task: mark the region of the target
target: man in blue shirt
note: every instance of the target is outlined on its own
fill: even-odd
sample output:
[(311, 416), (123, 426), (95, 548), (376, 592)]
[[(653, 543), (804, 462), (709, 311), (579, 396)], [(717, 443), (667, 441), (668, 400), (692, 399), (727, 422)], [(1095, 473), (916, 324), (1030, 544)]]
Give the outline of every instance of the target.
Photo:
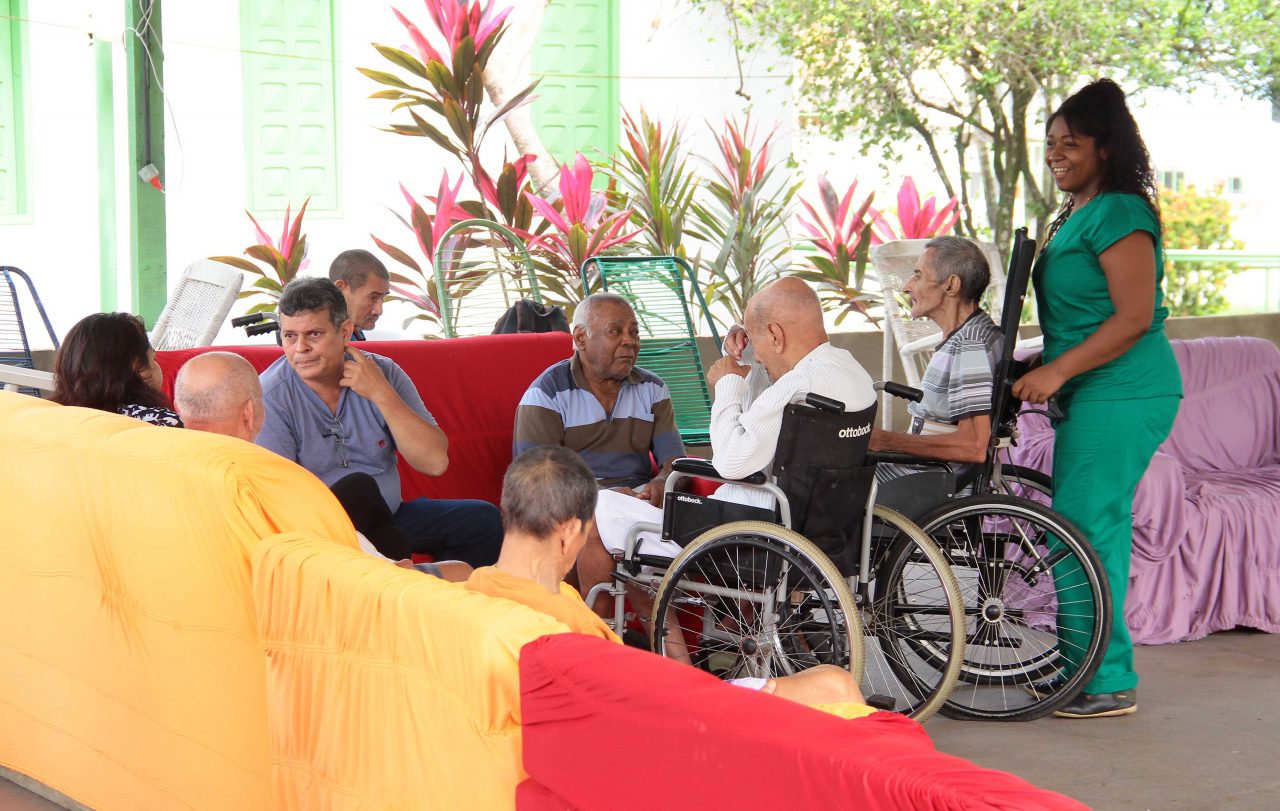
[(287, 284), (279, 303), (281, 334), (285, 355), (261, 374), (266, 418), (256, 443), (298, 463), (329, 485), (353, 472), (366, 472), (376, 480), (383, 499), (394, 514), (396, 525), (410, 537), (412, 552), (462, 560), (477, 568), (496, 561), (503, 533), (498, 509), (485, 501), (417, 499), (402, 503), (395, 453), (397, 449), (411, 467), (427, 475), (441, 475), (448, 467), (448, 441), (425, 406), (410, 378), (391, 359), (349, 347), (353, 328), (342, 292), (328, 279), (301, 278)]

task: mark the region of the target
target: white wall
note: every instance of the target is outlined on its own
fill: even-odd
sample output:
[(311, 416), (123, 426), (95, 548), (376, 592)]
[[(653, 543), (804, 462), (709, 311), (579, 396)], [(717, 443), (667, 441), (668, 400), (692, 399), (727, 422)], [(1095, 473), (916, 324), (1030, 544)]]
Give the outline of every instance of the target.
[[(59, 334), (99, 306), (97, 90), (91, 30), (119, 31), (118, 0), (70, 0), (29, 3), (30, 215), (19, 221), (0, 221), (1, 260), (33, 273)], [(812, 200), (816, 175), (827, 172), (838, 189), (858, 177), (863, 193), (875, 188), (881, 205), (890, 208), (901, 176), (912, 174), (925, 192), (941, 192), (926, 156), (909, 146), (902, 162), (884, 172), (875, 159), (860, 157), (854, 138), (839, 143), (797, 130), (790, 61), (765, 48), (743, 54), (746, 100), (735, 94), (739, 82), (728, 23), (717, 10), (694, 11), (684, 0), (624, 0), (621, 8), (621, 97), (624, 108), (637, 114), (640, 108), (664, 122), (682, 121), (690, 148), (708, 156), (714, 150), (707, 124), (718, 127), (726, 115), (750, 114), (762, 130), (778, 125), (773, 147), (779, 157), (794, 150), (797, 176), (805, 180), (804, 195)], [(244, 130), (238, 2), (170, 3), (164, 7), (165, 89), (172, 116), (166, 124), (168, 251), (171, 285), (191, 260), (215, 254), (237, 254), (256, 240), (245, 214)], [(386, 209), (405, 210), (397, 185), (402, 180), (415, 194), (434, 194), (442, 168), (457, 176), (458, 164), (425, 139), (400, 137), (376, 129), (390, 120), (389, 104), (366, 98), (377, 87), (355, 71), (356, 66), (382, 67), (370, 41), (405, 47), (408, 43), (386, 0), (339, 3), (338, 78), (343, 207), (339, 215), (309, 213), (305, 228), (311, 248), (308, 274), (324, 274), (334, 254), (351, 247), (373, 248), (369, 232), (410, 250), (413, 238)], [(1270, 157), (1280, 141), (1280, 126), (1270, 121), (1269, 106), (1198, 95), (1191, 100), (1156, 94), (1144, 99), (1137, 116), (1158, 165), (1183, 169), (1198, 186), (1233, 175), (1246, 178), (1237, 233), (1252, 249), (1280, 251), (1280, 162)], [(138, 182), (125, 156), (127, 119), (122, 47), (114, 33), (118, 214), (125, 217), (128, 185)], [(128, 303), (128, 229), (120, 222), (118, 238), (122, 308)], [(490, 136), (492, 154), (500, 153), (508, 137), (501, 127)], [(280, 214), (265, 211), (261, 220), (270, 233), (280, 230)], [(391, 310), (383, 323), (394, 328), (408, 311)], [(422, 5), (406, 4), (405, 12), (426, 22)], [(244, 340), (225, 330), (222, 342)]]

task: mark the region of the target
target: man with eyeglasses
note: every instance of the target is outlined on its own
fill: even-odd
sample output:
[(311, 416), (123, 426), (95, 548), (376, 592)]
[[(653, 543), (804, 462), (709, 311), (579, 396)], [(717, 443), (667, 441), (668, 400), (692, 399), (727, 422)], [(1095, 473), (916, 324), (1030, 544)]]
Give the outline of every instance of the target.
[(284, 355), (260, 375), (267, 416), (256, 443), (302, 465), (330, 486), (353, 471), (371, 474), (398, 527), (410, 537), (411, 552), (464, 561), (476, 568), (495, 562), (503, 535), (498, 508), (481, 500), (416, 499), (402, 503), (395, 453), (397, 449), (411, 467), (427, 475), (442, 475), (448, 466), (448, 440), (425, 407), (412, 381), (397, 364), (385, 357), (349, 347), (353, 328), (342, 292), (327, 278), (298, 278), (286, 285), (278, 305)]

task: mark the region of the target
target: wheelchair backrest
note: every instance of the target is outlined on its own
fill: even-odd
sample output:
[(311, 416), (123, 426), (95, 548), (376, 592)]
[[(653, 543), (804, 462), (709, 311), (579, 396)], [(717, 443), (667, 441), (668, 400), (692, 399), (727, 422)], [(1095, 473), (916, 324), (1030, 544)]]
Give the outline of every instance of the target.
[(874, 478), (874, 465), (867, 464), (867, 452), (876, 409), (875, 405), (857, 412), (833, 412), (801, 404), (790, 404), (785, 410), (772, 469), (779, 487), (786, 495), (790, 504), (793, 528), (830, 555), (850, 551), (860, 532)]
[(993, 389), (993, 421), (992, 430), (999, 436), (1011, 435), (1020, 406), (1020, 401), (1013, 397), (1010, 390), (1012, 383), (1026, 371), (1026, 363), (1014, 360), (1014, 355), (1024, 302), (1036, 251), (1036, 240), (1028, 238), (1027, 228), (1020, 228), (1016, 231), (1010, 254), (1010, 263), (1006, 281), (1004, 307), (1000, 326), (1002, 337), (1001, 359), (995, 371), (995, 385)]

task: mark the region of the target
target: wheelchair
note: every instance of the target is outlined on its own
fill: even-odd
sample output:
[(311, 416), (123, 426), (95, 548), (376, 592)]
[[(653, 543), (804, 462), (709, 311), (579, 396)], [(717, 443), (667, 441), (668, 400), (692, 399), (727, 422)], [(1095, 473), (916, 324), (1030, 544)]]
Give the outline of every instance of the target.
[[(918, 523), (943, 551), (960, 585), (965, 603), (965, 651), (956, 686), (940, 711), (953, 718), (1028, 720), (1046, 715), (1075, 697), (1098, 669), (1110, 635), (1112, 610), (1110, 587), (1098, 557), (1077, 527), (1051, 509), (1052, 483), (1044, 473), (1005, 463), (1002, 455), (1017, 439), (1017, 418), (1023, 406), (1011, 393), (1011, 385), (1026, 369), (1012, 357), (1035, 244), (1021, 228), (1015, 238), (1004, 306), (1002, 359), (994, 377), (991, 444), (984, 463), (958, 468), (953, 464), (897, 453), (874, 454), (876, 460), (918, 467), (921, 471), (881, 484), (880, 499)], [(938, 644), (922, 654), (943, 662), (951, 653)], [(1045, 411), (1050, 418), (1063, 416), (1052, 401)]]
[[(843, 404), (811, 393), (804, 404), (790, 404), (785, 412), (770, 475), (761, 471), (744, 480), (725, 479), (705, 459), (677, 459), (665, 486), (663, 523), (633, 526), (615, 566), (612, 582), (596, 586), (587, 597), (589, 605), (603, 592), (614, 597), (613, 627), (620, 632), (626, 621), (626, 586), (640, 587), (654, 599), (649, 626), (651, 649), (725, 678), (786, 676), (821, 664), (837, 665), (856, 675), (869, 702), (924, 720), (943, 706), (960, 670), (964, 648), (963, 597), (942, 551), (916, 525), (893, 510), (877, 505), (874, 466), (865, 458), (876, 407), (846, 414)], [(702, 479), (770, 494), (777, 507), (762, 508), (691, 494), (680, 489), (691, 479)], [(675, 559), (640, 553), (641, 532), (657, 533), (683, 547)]]

